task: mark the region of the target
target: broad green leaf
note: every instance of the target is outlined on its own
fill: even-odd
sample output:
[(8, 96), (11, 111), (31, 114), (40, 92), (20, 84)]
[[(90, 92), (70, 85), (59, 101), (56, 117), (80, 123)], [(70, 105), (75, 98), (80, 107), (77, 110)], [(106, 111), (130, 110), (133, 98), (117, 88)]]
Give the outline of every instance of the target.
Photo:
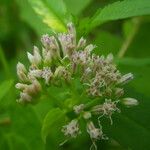
[(124, 56), (128, 57), (141, 58), (145, 58), (150, 57), (150, 43), (148, 39), (150, 39), (149, 29), (150, 25), (150, 22), (144, 22), (144, 20), (143, 20), (137, 33), (136, 34), (136, 35), (128, 48)]
[(116, 55), (118, 52), (120, 48), (122, 43), (122, 39), (118, 36), (112, 34), (108, 32), (104, 31), (100, 30), (102, 31), (96, 31), (95, 36), (96, 36), (94, 40), (93, 39), (93, 44), (95, 44), (97, 46), (96, 53), (100, 55), (106, 55), (110, 53), (113, 53), (111, 54)]
[(32, 107), (28, 106), (30, 105), (24, 107), (14, 102), (14, 104), (10, 110), (9, 109), (11, 121), (11, 126), (10, 130), (16, 134), (20, 137), (23, 137), (26, 143), (30, 149), (30, 150), (34, 149), (39, 150), (44, 150), (44, 142), (42, 140), (40, 132), (41, 130), (41, 121), (40, 121)]
[(148, 0), (123, 0), (125, 1), (120, 1), (110, 4), (102, 9), (100, 8), (97, 12), (91, 19), (90, 23), (89, 24), (90, 28), (92, 28), (102, 24), (109, 21), (121, 19), (137, 16), (146, 15), (150, 14), (150, 1)]
[(92, 0), (82, 0), (84, 1), (78, 0), (64, 0), (64, 2), (65, 2), (67, 6), (69, 11), (74, 15), (78, 15), (89, 5)]
[[(40, 15), (44, 23), (48, 25), (49, 27), (55, 31), (62, 32), (66, 31), (66, 29), (63, 18), (65, 16), (59, 16), (56, 11), (52, 9), (54, 9), (50, 3), (48, 3), (44, 0), (28, 0), (31, 5), (37, 14)], [(55, 1), (55, 5), (57, 6), (58, 5), (59, 7), (59, 2), (57, 1)]]
[(13, 84), (13, 80), (7, 80), (9, 81), (5, 81), (0, 84), (0, 102), (4, 96), (8, 93)]
[(16, 0), (17, 3), (19, 7), (20, 11), (20, 16), (22, 20), (26, 22), (29, 26), (31, 26), (34, 31), (40, 36), (47, 33), (50, 34), (52, 34), (52, 30), (44, 23), (43, 23), (41, 18), (36, 14), (27, 0)]
[(61, 134), (61, 126), (63, 121), (64, 123), (65, 119), (65, 115), (63, 111), (62, 112), (59, 108), (55, 108), (49, 111), (44, 119), (44, 120), (41, 133), (42, 134), (42, 138), (44, 142), (46, 142), (46, 138), (52, 131), (53, 133), (54, 127), (57, 127), (55, 126), (59, 127), (60, 131)]

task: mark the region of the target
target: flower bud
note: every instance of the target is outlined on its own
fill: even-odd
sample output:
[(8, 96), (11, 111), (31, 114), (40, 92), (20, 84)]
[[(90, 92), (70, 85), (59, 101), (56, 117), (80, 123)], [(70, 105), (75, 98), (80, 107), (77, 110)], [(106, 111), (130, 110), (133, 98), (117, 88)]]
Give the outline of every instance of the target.
[(92, 116), (90, 112), (84, 112), (83, 114), (83, 118), (87, 120), (91, 118)]
[(31, 64), (37, 66), (40, 64), (42, 59), (40, 53), (39, 54), (39, 49), (35, 46), (34, 45), (33, 54), (33, 55), (28, 52), (27, 53), (28, 58)]
[(23, 92), (21, 92), (20, 95), (20, 99), (16, 101), (18, 102), (21, 103), (27, 102), (31, 102), (32, 97), (27, 93)]
[(27, 88), (28, 85), (26, 84), (21, 83), (17, 83), (15, 86), (16, 88), (20, 90), (25, 90), (23, 89)]
[(124, 90), (121, 88), (116, 88), (115, 91), (115, 96), (118, 98), (124, 95)]
[(135, 106), (137, 106), (139, 103), (136, 99), (132, 98), (123, 98), (122, 101), (122, 103), (128, 107)]
[(26, 75), (27, 71), (25, 67), (22, 63), (18, 62), (17, 67), (17, 74), (20, 80), (25, 82), (29, 80), (28, 79)]
[(133, 74), (132, 73), (128, 73), (128, 74), (123, 75), (119, 81), (118, 83), (121, 84), (126, 84), (127, 83), (133, 79)]
[(86, 43), (86, 40), (82, 37), (81, 37), (78, 43), (77, 47), (78, 49), (81, 48), (85, 47)]
[(106, 61), (109, 63), (111, 63), (112, 62), (114, 58), (112, 53), (111, 53), (107, 55)]
[(73, 107), (73, 109), (76, 114), (80, 114), (83, 110), (85, 106), (84, 104), (80, 104), (80, 105), (77, 106), (77, 105)]

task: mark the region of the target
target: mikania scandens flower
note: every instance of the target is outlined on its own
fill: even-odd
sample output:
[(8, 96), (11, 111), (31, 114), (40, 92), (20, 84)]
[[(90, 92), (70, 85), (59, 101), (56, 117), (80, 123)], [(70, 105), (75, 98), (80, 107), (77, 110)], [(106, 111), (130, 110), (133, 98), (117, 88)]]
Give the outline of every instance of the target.
[[(27, 56), (31, 65), (28, 68), (24, 65), (18, 61), (17, 68), (17, 74), (20, 82), (16, 84), (16, 88), (20, 90), (20, 96), (17, 102), (22, 103), (31, 103), (36, 101), (38, 95), (47, 88), (51, 86), (58, 86), (64, 89), (64, 84), (70, 87), (69, 88), (68, 92), (73, 92), (71, 87), (75, 81), (82, 86), (80, 93), (81, 98), (76, 100), (70, 96), (69, 98), (73, 100), (69, 109), (72, 108), (72, 112), (75, 114), (76, 118), (71, 118), (70, 122), (62, 127), (62, 131), (67, 138), (75, 138), (81, 133), (80, 126), (80, 119), (85, 121), (85, 129), (89, 135), (92, 141), (95, 148), (97, 147), (95, 141), (105, 139), (102, 129), (101, 121), (102, 117), (106, 117), (110, 119), (112, 125), (112, 115), (120, 111), (118, 103), (123, 104), (127, 106), (134, 106), (138, 104), (138, 100), (131, 98), (123, 98), (124, 92), (123, 85), (127, 83), (133, 79), (133, 74), (129, 73), (122, 75), (113, 62), (114, 57), (111, 53), (106, 56), (101, 55), (101, 56), (95, 54), (93, 50), (97, 47), (92, 44), (87, 44), (87, 40), (82, 37), (77, 42), (77, 37), (75, 28), (73, 23), (67, 23), (68, 32), (64, 33), (60, 33), (50, 36), (47, 34), (42, 36), (41, 40), (42, 44), (41, 49), (35, 46), (32, 53), (27, 52)], [(96, 116), (97, 120), (97, 123), (93, 121)], [(79, 89), (78, 90), (74, 93), (78, 93)]]

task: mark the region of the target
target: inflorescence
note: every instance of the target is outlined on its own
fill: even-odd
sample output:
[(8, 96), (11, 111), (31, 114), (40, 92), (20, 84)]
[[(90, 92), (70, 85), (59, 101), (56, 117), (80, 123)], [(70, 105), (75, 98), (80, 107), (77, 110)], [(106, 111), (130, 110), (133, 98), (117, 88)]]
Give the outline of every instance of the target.
[[(87, 45), (86, 41), (83, 37), (77, 42), (75, 26), (71, 23), (68, 23), (68, 33), (63, 33), (55, 34), (54, 36), (44, 35), (41, 40), (43, 47), (41, 53), (38, 47), (34, 46), (33, 54), (27, 53), (30, 64), (28, 70), (22, 63), (18, 62), (17, 67), (17, 73), (20, 83), (16, 83), (16, 88), (20, 90), (20, 97), (16, 102), (23, 103), (32, 103), (34, 99), (42, 90), (42, 86), (41, 81), (43, 81), (46, 86), (52, 85), (57, 86), (59, 80), (62, 80), (68, 84), (72, 82), (76, 76), (80, 78), (79, 82), (85, 87), (84, 89), (87, 96), (92, 97), (90, 101), (94, 101), (94, 98), (99, 100), (98, 104), (93, 102), (88, 106), (85, 104), (80, 104), (73, 106), (72, 110), (78, 117), (74, 119), (66, 125), (62, 127), (62, 133), (69, 138), (75, 138), (81, 133), (80, 128), (79, 119), (83, 118), (86, 122), (86, 130), (90, 137), (93, 143), (92, 147), (94, 146), (96, 150), (96, 141), (102, 139), (107, 139), (107, 137), (103, 134), (102, 127), (99, 120), (103, 117), (108, 117), (113, 124), (111, 115), (116, 112), (120, 112), (120, 109), (116, 106), (120, 102), (128, 106), (133, 106), (138, 104), (137, 100), (132, 98), (123, 98), (124, 92), (122, 85), (127, 83), (133, 79), (133, 75), (130, 73), (122, 75), (113, 62), (113, 55), (111, 54), (107, 55), (107, 57), (95, 55), (93, 51), (96, 46), (91, 44)], [(97, 127), (93, 124), (95, 123), (91, 120), (93, 116), (97, 116), (98, 122)]]

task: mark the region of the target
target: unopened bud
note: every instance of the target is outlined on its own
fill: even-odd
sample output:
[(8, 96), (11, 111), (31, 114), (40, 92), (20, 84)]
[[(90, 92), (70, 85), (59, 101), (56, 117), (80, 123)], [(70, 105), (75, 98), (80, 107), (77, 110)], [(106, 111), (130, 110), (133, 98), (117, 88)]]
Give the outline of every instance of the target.
[(80, 105), (77, 106), (77, 105), (73, 107), (73, 109), (76, 114), (80, 114), (83, 110), (85, 106), (84, 104), (80, 104)]
[(135, 106), (137, 106), (139, 103), (136, 99), (132, 98), (123, 98), (122, 101), (122, 103), (128, 107)]
[(87, 120), (91, 118), (92, 116), (90, 112), (84, 112), (83, 114), (83, 118)]
[(118, 98), (124, 95), (124, 90), (121, 88), (116, 88), (115, 91), (115, 96)]
[(28, 85), (26, 84), (21, 83), (17, 83), (15, 86), (16, 88), (20, 90), (25, 90), (23, 89), (27, 88)]
[(32, 97), (27, 93), (21, 92), (20, 95), (20, 99), (16, 101), (18, 102), (21, 103), (27, 102), (31, 102)]
[(17, 67), (17, 74), (18, 76), (21, 81), (26, 81), (24, 82), (28, 81), (28, 79), (26, 75), (27, 71), (25, 67), (22, 63), (18, 62)]
[(108, 63), (111, 63), (112, 62), (114, 58), (112, 53), (108, 54), (106, 59)]
[(86, 45), (86, 41), (82, 36), (78, 43), (77, 48), (82, 48)]
[(128, 73), (128, 74), (123, 75), (119, 81), (119, 84), (125, 84), (132, 80), (133, 78), (133, 74), (132, 73)]
[(41, 63), (41, 58), (42, 60), (40, 53), (39, 54), (39, 49), (35, 46), (34, 45), (33, 55), (28, 52), (27, 53), (28, 58), (31, 64), (37, 66)]

